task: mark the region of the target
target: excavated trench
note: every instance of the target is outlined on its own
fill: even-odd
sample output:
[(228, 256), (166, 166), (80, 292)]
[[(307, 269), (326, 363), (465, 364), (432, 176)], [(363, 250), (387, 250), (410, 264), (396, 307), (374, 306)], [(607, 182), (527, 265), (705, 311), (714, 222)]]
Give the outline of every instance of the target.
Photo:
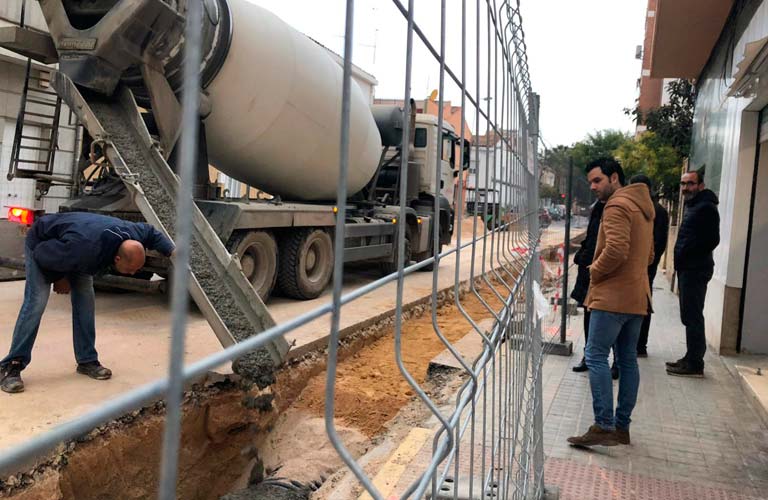
[[(225, 376), (210, 374), (190, 387), (185, 395), (178, 491), (179, 499), (218, 499), (235, 500), (307, 498), (343, 465), (326, 437), (323, 418), (326, 354), (312, 353), (276, 372), (276, 384), (262, 391), (237, 375)], [(62, 445), (52, 457), (23, 473), (0, 480), (0, 497), (29, 500), (110, 499), (147, 499), (156, 497), (164, 417), (164, 403), (158, 402), (112, 422), (67, 445)], [(357, 458), (378, 443), (403, 408), (415, 399), (411, 387), (403, 380), (394, 361), (393, 316), (346, 337), (342, 342), (336, 381), (336, 425), (343, 442)], [(429, 361), (445, 348), (433, 332), (429, 305), (413, 305), (404, 312), (402, 352), (405, 366), (426, 389), (442, 382), (426, 380)], [(454, 343), (472, 329), (454, 303), (452, 293), (440, 293), (437, 322), (445, 336)], [(462, 293), (462, 306), (477, 321), (492, 316), (472, 293)], [(480, 288), (482, 297), (497, 309), (501, 304), (487, 288)]]

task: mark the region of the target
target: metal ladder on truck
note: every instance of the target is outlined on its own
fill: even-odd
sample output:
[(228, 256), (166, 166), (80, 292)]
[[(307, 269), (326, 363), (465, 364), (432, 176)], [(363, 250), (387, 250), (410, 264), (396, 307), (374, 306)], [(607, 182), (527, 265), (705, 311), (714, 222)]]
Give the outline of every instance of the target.
[(45, 195), (52, 185), (73, 185), (73, 177), (56, 175), (54, 171), (56, 154), (58, 147), (59, 124), (61, 116), (62, 100), (50, 87), (50, 80), (45, 77), (42, 72), (37, 76), (33, 75), (32, 60), (28, 58), (26, 66), (25, 78), (17, 120), (8, 173), (8, 181), (16, 178), (33, 179), (37, 181), (38, 196)]
[(73, 185), (74, 176), (57, 176), (54, 171), (61, 114), (62, 100), (50, 87), (50, 82), (41, 70), (35, 77), (32, 62), (33, 58), (46, 64), (57, 61), (55, 47), (49, 35), (29, 29), (26, 25), (26, 0), (22, 0), (18, 26), (11, 26), (0, 28), (0, 45), (27, 55), (24, 84), (17, 118), (9, 168), (7, 175), (8, 180), (19, 178), (36, 180), (38, 198), (46, 194), (52, 185)]
[[(158, 142), (152, 138), (147, 130), (132, 94), (126, 87), (119, 88), (112, 99), (94, 97), (87, 102), (69, 77), (59, 72), (52, 72), (51, 85), (74, 113), (93, 139), (95, 144), (100, 144), (109, 162), (121, 178), (145, 219), (170, 237), (175, 223), (175, 202), (179, 181), (160, 151)], [(190, 294), (222, 345), (226, 347), (271, 328), (276, 324), (267, 308), (242, 272), (238, 259), (230, 254), (196, 204), (193, 209), (193, 235), (190, 286)], [(235, 371), (249, 378), (262, 388), (274, 383), (274, 368), (282, 364), (290, 347), (282, 336), (278, 336), (256, 351), (247, 354), (240, 365), (244, 371), (239, 371), (236, 362)]]

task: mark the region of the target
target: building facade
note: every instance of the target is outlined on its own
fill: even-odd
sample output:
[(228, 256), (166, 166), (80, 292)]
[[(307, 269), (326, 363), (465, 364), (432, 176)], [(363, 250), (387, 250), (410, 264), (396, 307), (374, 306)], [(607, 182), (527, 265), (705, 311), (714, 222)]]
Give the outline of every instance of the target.
[(709, 286), (705, 309), (708, 342), (719, 352), (768, 353), (768, 310), (761, 287), (768, 279), (768, 137), (768, 3), (761, 0), (709, 1), (685, 0), (658, 0), (651, 61), (651, 76), (657, 78), (687, 78), (696, 80), (697, 93), (689, 170), (704, 169), (705, 185), (719, 196), (721, 242), (715, 253), (715, 271)]

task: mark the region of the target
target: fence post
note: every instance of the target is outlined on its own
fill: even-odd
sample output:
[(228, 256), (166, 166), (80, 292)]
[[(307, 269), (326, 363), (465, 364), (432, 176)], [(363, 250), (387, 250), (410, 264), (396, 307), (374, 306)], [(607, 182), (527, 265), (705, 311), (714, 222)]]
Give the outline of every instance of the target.
[[(543, 409), (541, 403), (543, 394), (542, 379), (542, 365), (543, 357), (542, 350), (541, 323), (536, 316), (534, 320), (534, 326), (531, 351), (531, 356), (533, 364), (534, 389), (534, 398), (535, 404), (533, 424), (534, 447), (533, 452), (533, 469), (534, 481), (533, 486), (534, 498), (542, 498), (544, 490), (544, 461), (543, 438)], [(534, 146), (532, 150), (534, 170), (531, 179), (529, 190), (529, 208), (533, 214), (531, 219), (536, 235), (539, 229), (538, 216), (539, 196), (538, 192), (539, 174), (538, 144), (539, 138), (539, 120), (540, 98), (539, 94), (533, 94), (531, 102), (530, 127)], [(531, 281), (541, 281), (541, 264), (538, 257), (538, 247), (536, 247), (536, 254), (532, 260), (533, 269)], [(532, 306), (528, 313), (535, 315), (535, 311)], [(530, 301), (531, 307), (534, 301)]]
[(572, 341), (566, 339), (568, 307), (568, 290), (569, 286), (568, 279), (569, 263), (570, 237), (573, 177), (573, 157), (569, 158), (569, 165), (567, 187), (565, 223), (565, 229), (563, 253), (562, 300), (561, 320), (558, 341), (549, 341), (545, 342), (545, 349), (548, 354), (567, 356), (571, 356), (573, 351), (573, 345)]
[(568, 289), (569, 285), (568, 278), (569, 274), (570, 242), (570, 234), (572, 210), (573, 172), (573, 158), (569, 157), (569, 164), (567, 188), (565, 224), (565, 232), (563, 253), (564, 257), (563, 262), (563, 284), (562, 299), (563, 301), (561, 313), (560, 344), (566, 344), (566, 334), (568, 310)]

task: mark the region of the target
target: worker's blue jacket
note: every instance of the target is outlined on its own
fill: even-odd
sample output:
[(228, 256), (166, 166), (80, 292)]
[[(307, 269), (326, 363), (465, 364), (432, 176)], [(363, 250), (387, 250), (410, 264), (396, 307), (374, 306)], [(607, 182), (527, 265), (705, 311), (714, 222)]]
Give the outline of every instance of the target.
[(169, 257), (174, 248), (173, 243), (160, 232), (147, 223), (135, 223), (107, 216), (81, 212), (69, 212), (46, 215), (38, 219), (31, 227), (26, 239), (26, 246), (48, 281), (53, 282), (72, 273), (82, 273), (92, 275), (104, 273), (112, 264), (122, 241), (135, 240), (143, 244), (146, 249), (155, 250)]

